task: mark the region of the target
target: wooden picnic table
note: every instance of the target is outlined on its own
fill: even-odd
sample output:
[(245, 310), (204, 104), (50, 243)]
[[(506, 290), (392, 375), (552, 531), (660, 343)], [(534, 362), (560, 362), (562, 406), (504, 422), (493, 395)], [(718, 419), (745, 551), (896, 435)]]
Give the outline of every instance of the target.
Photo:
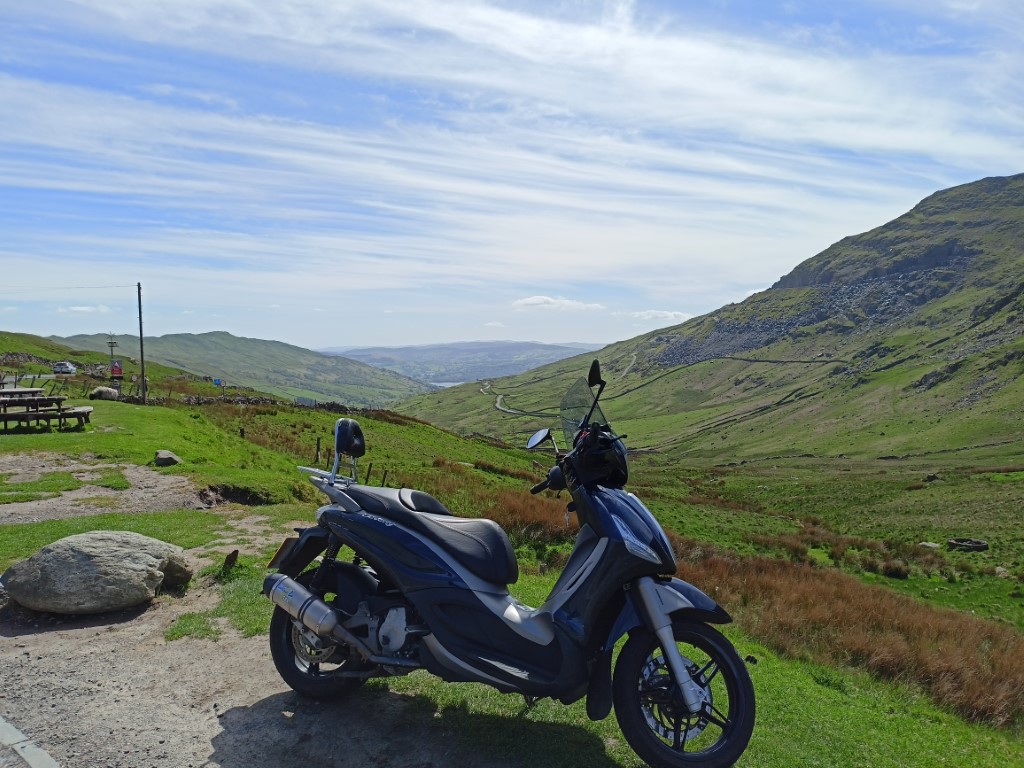
[(79, 426), (89, 422), (93, 407), (83, 406), (64, 408), (63, 403), (69, 398), (64, 395), (41, 395), (40, 390), (28, 393), (22, 392), (10, 397), (11, 390), (4, 390), (0, 396), (0, 420), (6, 430), (11, 422), (20, 425), (37, 424), (44, 420), (49, 427), (55, 419), (61, 429), (68, 421), (75, 420)]
[(25, 410), (37, 411), (43, 408), (56, 406), (60, 408), (62, 403), (69, 398), (64, 395), (23, 395), (12, 397), (6, 395), (0, 395), (0, 412), (6, 412), (12, 407), (21, 408)]
[(41, 387), (13, 387), (0, 390), (0, 397), (6, 398), (27, 397), (35, 396), (40, 394), (45, 390)]

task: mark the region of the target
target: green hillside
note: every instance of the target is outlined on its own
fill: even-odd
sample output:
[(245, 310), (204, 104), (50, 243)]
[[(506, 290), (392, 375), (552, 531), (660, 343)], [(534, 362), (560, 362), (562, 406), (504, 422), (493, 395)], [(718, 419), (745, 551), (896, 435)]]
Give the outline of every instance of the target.
[(654, 450), (672, 457), (726, 462), (776, 456), (926, 456), (944, 453), (1000, 454), (1018, 443), (1023, 395), (1018, 381), (1024, 370), (1024, 175), (984, 180), (933, 194), (905, 215), (868, 233), (846, 238), (803, 263), (764, 292), (686, 322), (516, 376), (425, 394), (402, 403), (398, 410), (456, 430), (490, 434), (514, 440), (549, 422), (563, 389), (597, 356), (609, 381), (605, 409), (633, 448)]
[[(146, 361), (157, 361), (198, 375), (224, 379), (231, 385), (246, 386), (287, 398), (306, 398), (323, 401), (336, 401), (359, 407), (377, 407), (432, 389), (429, 385), (343, 357), (325, 355), (281, 342), (238, 337), (225, 332), (211, 332), (200, 334), (175, 334), (143, 338)], [(74, 348), (109, 353), (107, 334), (93, 334), (51, 339)], [(116, 336), (118, 354), (138, 360), (139, 354), (138, 337)]]
[[(102, 353), (91, 349), (63, 343), (55, 339), (26, 334), (0, 331), (0, 374), (11, 376), (50, 376), (54, 362), (66, 360), (72, 362), (78, 368), (78, 374), (72, 380), (94, 386), (105, 382), (109, 375), (109, 351), (105, 349)], [(216, 393), (215, 387), (198, 384), (186, 385), (182, 383), (182, 370), (146, 359), (146, 374), (154, 391), (161, 390), (170, 383), (177, 392), (190, 394), (201, 393), (211, 395)], [(141, 376), (140, 361), (124, 358), (124, 369), (125, 382), (131, 382), (133, 376)]]

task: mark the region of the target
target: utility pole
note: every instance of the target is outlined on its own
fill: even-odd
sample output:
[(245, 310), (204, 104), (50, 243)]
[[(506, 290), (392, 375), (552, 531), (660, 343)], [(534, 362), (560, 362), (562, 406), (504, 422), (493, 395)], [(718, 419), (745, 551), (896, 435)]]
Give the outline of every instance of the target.
[(142, 306), (142, 299), (141, 282), (137, 283), (138, 295), (139, 325), (139, 338), (140, 350), (141, 372), (141, 388), (143, 405), (147, 404), (147, 396), (148, 390), (145, 366), (144, 350), (143, 345), (143, 329)]
[(112, 378), (113, 375), (114, 349), (118, 344), (113, 333), (112, 332), (108, 334), (108, 340), (107, 344), (110, 350), (110, 363), (109, 372)]

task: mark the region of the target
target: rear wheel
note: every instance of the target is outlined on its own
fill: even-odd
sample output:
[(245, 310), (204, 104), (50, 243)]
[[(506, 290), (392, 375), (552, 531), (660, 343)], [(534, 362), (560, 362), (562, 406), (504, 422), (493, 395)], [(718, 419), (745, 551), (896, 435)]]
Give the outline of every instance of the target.
[[(348, 673), (372, 669), (350, 646), (333, 639), (320, 638), (281, 608), (276, 606), (271, 621), (269, 633), (271, 655), (279, 674), (288, 685), (300, 694), (317, 699), (334, 699), (358, 687), (365, 681), (365, 677), (345, 676)], [(315, 571), (308, 571), (295, 579), (308, 588)]]
[(709, 625), (678, 622), (672, 624), (676, 645), (685, 666), (699, 690), (701, 706), (696, 714), (689, 711), (671, 674), (659, 642), (654, 634), (644, 629), (635, 631), (624, 645), (615, 667), (613, 694), (616, 717), (626, 740), (642, 759), (655, 768), (677, 768), (699, 766), (703, 768), (725, 768), (734, 764), (745, 750), (751, 736), (755, 715), (754, 691), (747, 669), (731, 644), (722, 634)]

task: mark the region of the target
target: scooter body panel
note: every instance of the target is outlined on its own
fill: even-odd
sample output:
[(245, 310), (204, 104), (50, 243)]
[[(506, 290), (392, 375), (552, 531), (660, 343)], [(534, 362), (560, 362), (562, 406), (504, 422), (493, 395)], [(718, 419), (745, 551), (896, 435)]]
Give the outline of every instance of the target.
[(482, 581), (433, 542), (395, 522), (374, 514), (330, 508), (320, 518), (341, 541), (353, 549), (390, 585), (400, 591), (415, 608), (430, 633), (421, 646), (421, 660), (426, 669), (449, 681), (484, 682), (506, 692), (522, 692), (533, 696), (582, 697), (589, 676), (583, 645), (570, 633), (559, 627), (549, 612), (527, 608), (509, 595), (507, 586)]

